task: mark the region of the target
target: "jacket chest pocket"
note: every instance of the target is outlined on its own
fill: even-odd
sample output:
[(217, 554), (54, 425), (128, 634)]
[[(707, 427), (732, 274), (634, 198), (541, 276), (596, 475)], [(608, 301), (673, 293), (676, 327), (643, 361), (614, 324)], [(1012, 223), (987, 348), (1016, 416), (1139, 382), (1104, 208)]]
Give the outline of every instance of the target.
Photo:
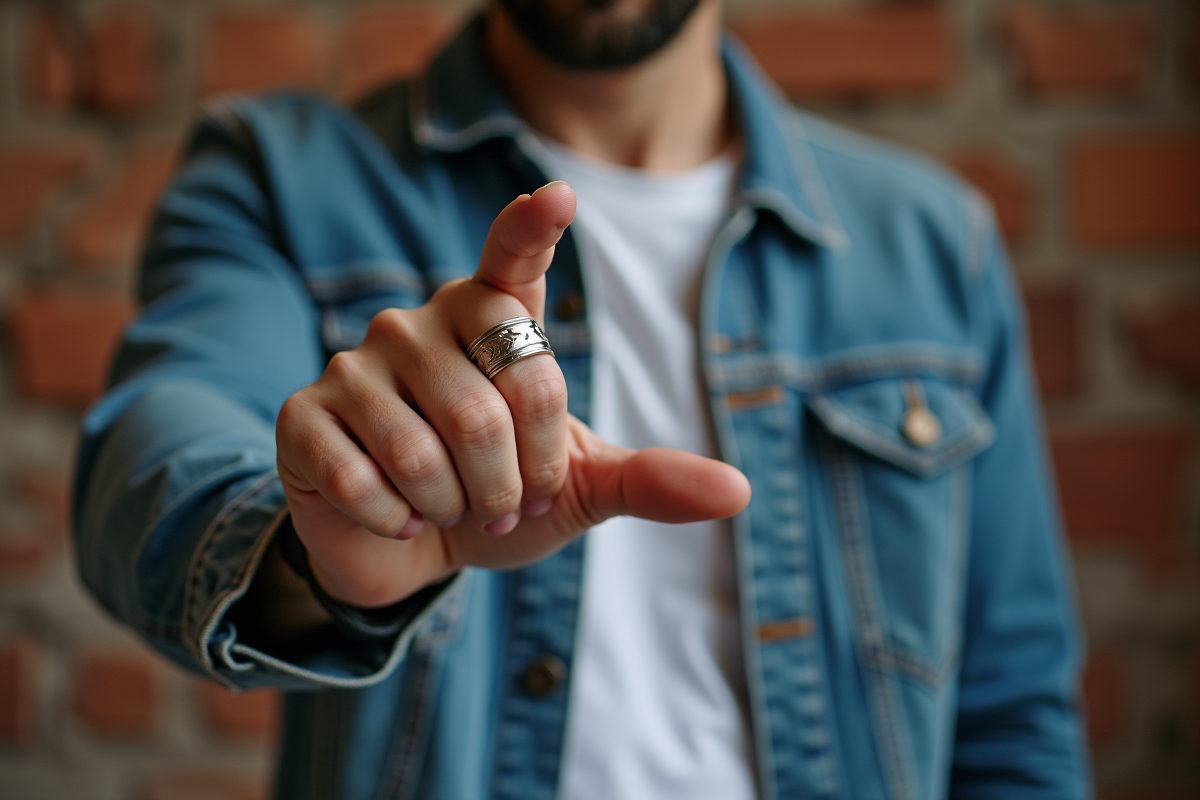
[(870, 382), (809, 397), (806, 403), (822, 430), (822, 452), (856, 625), (858, 648), (867, 668), (901, 675), (931, 687), (938, 686), (958, 661), (970, 509), (970, 460), (991, 443), (995, 432), (983, 409), (968, 391), (956, 385), (925, 379), (888, 380)]

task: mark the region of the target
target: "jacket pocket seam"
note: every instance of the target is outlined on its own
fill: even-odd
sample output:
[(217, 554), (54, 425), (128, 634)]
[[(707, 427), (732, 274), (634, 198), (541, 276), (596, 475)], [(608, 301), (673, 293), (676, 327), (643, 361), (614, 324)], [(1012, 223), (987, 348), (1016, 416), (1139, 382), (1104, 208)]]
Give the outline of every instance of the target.
[(891, 796), (905, 800), (912, 796), (910, 789), (915, 785), (902, 741), (899, 703), (892, 681), (892, 673), (881, 668), (884, 662), (877, 657), (887, 649), (889, 641), (882, 624), (878, 588), (870, 572), (866, 524), (859, 499), (862, 495), (861, 482), (853, 452), (847, 443), (830, 435), (822, 437), (834, 499), (837, 525), (851, 590), (851, 602), (857, 625), (856, 648), (867, 671), (865, 679), (869, 704), (876, 723), (875, 728), (884, 774)]
[(925, 451), (910, 449), (899, 443), (899, 434), (871, 419), (856, 416), (843, 409), (833, 393), (818, 394), (807, 398), (805, 403), (833, 437), (857, 449), (922, 478), (927, 478), (948, 471), (989, 446), (995, 438), (995, 429), (975, 400), (961, 387), (957, 393), (970, 421), (966, 427), (950, 436), (945, 443)]

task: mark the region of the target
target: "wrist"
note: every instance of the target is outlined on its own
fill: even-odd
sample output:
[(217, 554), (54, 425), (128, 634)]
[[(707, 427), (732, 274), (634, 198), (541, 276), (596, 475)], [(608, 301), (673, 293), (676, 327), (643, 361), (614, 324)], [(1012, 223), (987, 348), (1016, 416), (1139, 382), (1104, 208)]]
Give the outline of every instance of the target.
[(289, 519), (281, 527), (276, 539), (280, 555), (292, 572), (306, 583), (313, 597), (330, 616), (336, 628), (349, 639), (370, 640), (395, 637), (416, 617), (419, 612), (443, 587), (448, 577), (425, 584), (389, 603), (375, 606), (356, 605), (329, 593), (321, 581), (308, 552)]

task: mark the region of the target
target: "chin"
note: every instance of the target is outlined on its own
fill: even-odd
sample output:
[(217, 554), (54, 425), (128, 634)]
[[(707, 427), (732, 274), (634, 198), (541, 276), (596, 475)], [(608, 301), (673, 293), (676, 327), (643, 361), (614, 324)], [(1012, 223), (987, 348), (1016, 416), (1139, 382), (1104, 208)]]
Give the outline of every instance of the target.
[(677, 35), (703, 0), (496, 0), (496, 4), (504, 10), (531, 46), (553, 62), (565, 68), (577, 70), (603, 70), (630, 67), (653, 56)]

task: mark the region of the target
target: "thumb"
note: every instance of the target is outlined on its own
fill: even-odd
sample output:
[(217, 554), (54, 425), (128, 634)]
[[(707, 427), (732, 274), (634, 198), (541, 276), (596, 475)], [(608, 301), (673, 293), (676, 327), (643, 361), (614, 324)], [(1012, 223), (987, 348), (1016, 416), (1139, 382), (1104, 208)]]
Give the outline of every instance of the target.
[(741, 512), (749, 503), (751, 492), (749, 481), (739, 470), (722, 462), (678, 450), (655, 447), (634, 452), (598, 442), (587, 465), (589, 504), (593, 514), (603, 519), (621, 515), (629, 515), (664, 523), (680, 523), (729, 518)]
[(556, 244), (575, 215), (576, 201), (572, 188), (566, 182), (554, 181), (540, 188), (531, 195), (521, 195), (504, 208), (493, 222), (486, 240), (474, 280), (488, 284), (517, 298), (535, 319), (542, 320), (545, 291), (544, 275), (551, 262)]

